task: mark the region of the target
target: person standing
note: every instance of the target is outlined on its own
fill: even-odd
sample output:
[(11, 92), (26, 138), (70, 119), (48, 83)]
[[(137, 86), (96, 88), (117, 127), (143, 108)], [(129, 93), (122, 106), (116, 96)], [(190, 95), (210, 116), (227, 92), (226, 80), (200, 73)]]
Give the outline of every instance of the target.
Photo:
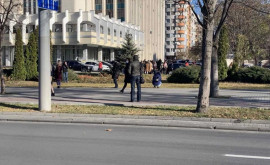
[(128, 72), (131, 76), (131, 100), (129, 101), (134, 102), (135, 88), (135, 84), (136, 82), (137, 90), (137, 102), (140, 102), (141, 100), (141, 86), (140, 81), (142, 73), (143, 75), (141, 65), (139, 61), (138, 55), (134, 55), (133, 57), (133, 61), (130, 65), (128, 71)]
[(120, 89), (121, 94), (122, 92), (123, 94), (125, 89), (127, 85), (127, 84), (131, 82), (131, 77), (129, 73), (128, 74), (128, 70), (130, 65), (130, 58), (127, 58), (126, 61), (126, 65), (124, 69), (125, 78), (124, 81), (124, 85), (121, 91)]
[(55, 92), (53, 86), (53, 80), (55, 76), (55, 69), (53, 65), (51, 65), (51, 96), (55, 96)]
[(113, 66), (112, 73), (112, 78), (114, 82), (115, 86), (114, 88), (118, 88), (118, 84), (117, 81), (119, 77), (120, 73), (120, 65), (118, 61), (115, 61)]
[(62, 71), (63, 71), (62, 67), (62, 63), (59, 59), (56, 67), (55, 75), (57, 84), (57, 88), (60, 88), (61, 87), (62, 75)]
[(67, 83), (68, 81), (68, 66), (66, 61), (65, 61), (62, 68), (63, 68), (63, 72), (64, 82)]

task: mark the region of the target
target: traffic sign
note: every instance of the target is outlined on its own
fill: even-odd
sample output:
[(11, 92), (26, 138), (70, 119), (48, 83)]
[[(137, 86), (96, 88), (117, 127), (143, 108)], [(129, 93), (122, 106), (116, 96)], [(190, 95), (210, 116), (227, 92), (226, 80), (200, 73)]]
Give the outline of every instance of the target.
[(41, 8), (45, 9), (58, 11), (59, 9), (59, 1), (61, 0), (38, 0), (38, 7)]

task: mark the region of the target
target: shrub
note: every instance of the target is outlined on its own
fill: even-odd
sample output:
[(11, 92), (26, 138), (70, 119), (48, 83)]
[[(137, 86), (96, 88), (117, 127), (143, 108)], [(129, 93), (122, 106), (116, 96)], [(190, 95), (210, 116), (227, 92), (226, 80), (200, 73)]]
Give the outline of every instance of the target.
[(229, 81), (233, 81), (249, 83), (270, 83), (270, 70), (268, 69), (255, 66), (256, 67), (244, 68), (239, 68), (239, 70), (235, 73), (231, 74), (230, 72), (228, 73), (229, 77), (228, 78)]
[(199, 82), (200, 72), (200, 67), (198, 66), (192, 66), (188, 67), (185, 67), (177, 69), (169, 76), (167, 80), (168, 80), (169, 83), (197, 83)]
[(68, 69), (68, 81), (75, 81), (79, 80), (79, 78), (77, 74), (72, 70), (70, 69)]

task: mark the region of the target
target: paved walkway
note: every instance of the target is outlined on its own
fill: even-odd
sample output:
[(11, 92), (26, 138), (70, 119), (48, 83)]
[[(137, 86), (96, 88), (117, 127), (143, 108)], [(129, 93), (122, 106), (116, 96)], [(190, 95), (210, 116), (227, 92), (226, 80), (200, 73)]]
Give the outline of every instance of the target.
[[(55, 89), (56, 93), (56, 97), (52, 97), (52, 102), (56, 104), (71, 104), (90, 105), (94, 104), (99, 105), (126, 105), (124, 106), (138, 105), (196, 105), (197, 101), (198, 89), (169, 89), (161, 88), (157, 89), (153, 88), (143, 88), (142, 95), (142, 102), (138, 103), (137, 102), (133, 103), (129, 102), (130, 98), (130, 89), (126, 89), (125, 93), (123, 95), (118, 91), (121, 89), (107, 88), (67, 88), (63, 89)], [(229, 97), (217, 98), (211, 98), (210, 103), (213, 106), (226, 106), (249, 107), (270, 107), (270, 90), (221, 90), (220, 93), (223, 96), (227, 96)], [(11, 103), (29, 103), (38, 104), (38, 88), (7, 88), (7, 94), (2, 96), (0, 94), (0, 102)]]

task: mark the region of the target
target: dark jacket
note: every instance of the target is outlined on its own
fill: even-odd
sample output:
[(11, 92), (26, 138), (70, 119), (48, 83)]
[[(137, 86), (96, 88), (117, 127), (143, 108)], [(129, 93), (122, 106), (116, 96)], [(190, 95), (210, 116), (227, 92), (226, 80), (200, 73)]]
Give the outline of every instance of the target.
[(58, 80), (62, 80), (62, 66), (57, 65), (56, 67), (55, 74), (55, 79)]
[(131, 81), (131, 77), (128, 71), (129, 69), (130, 63), (127, 63), (124, 69), (125, 77), (124, 82), (126, 83), (130, 83)]
[(68, 72), (68, 66), (64, 64), (63, 63), (62, 70), (63, 68), (63, 73)]
[(118, 78), (120, 74), (120, 64), (117, 62), (115, 62), (113, 66), (112, 73), (112, 79), (118, 79)]
[(143, 69), (140, 68), (142, 67), (141, 64), (138, 60), (139, 59), (134, 59), (134, 60), (130, 65), (128, 71), (128, 73), (132, 76), (139, 76), (143, 74), (142, 71)]

